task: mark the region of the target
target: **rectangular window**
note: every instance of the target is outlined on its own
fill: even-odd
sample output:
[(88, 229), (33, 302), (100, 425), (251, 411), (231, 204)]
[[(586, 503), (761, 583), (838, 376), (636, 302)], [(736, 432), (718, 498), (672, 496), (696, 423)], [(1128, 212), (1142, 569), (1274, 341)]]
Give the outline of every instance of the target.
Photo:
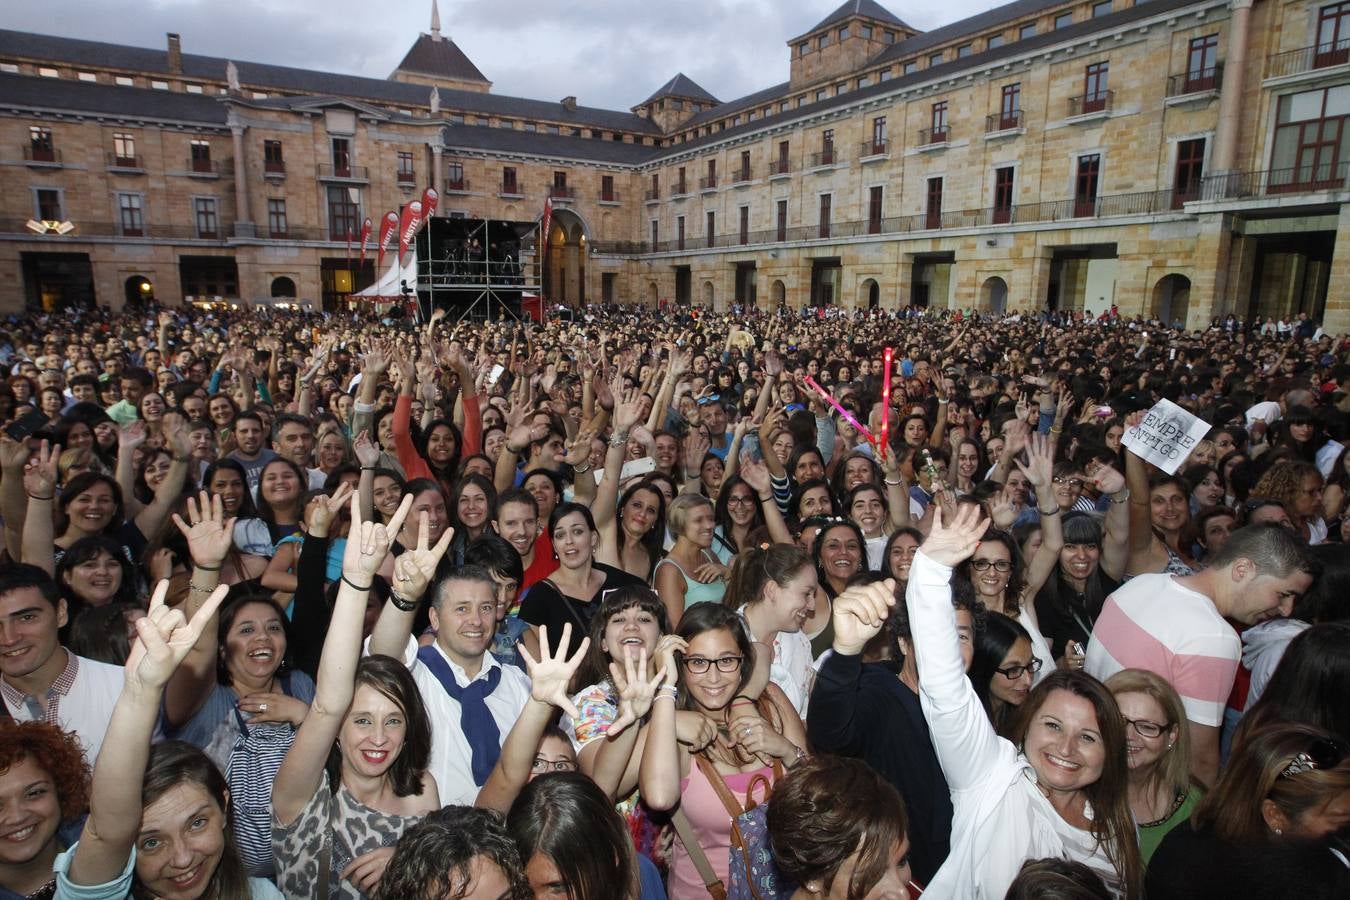
[(1314, 59), (1314, 66), (1318, 68), (1333, 65), (1343, 64), (1350, 60), (1350, 1), (1321, 7), (1319, 11), (1317, 43)]
[(776, 240), (783, 243), (787, 238), (788, 216), (788, 200), (778, 200), (776, 204)]
[(286, 201), (282, 199), (268, 199), (267, 206), (269, 236), (273, 238), (283, 238), (287, 236), (288, 229), (286, 209)]
[(614, 187), (614, 179), (612, 175), (603, 175), (601, 187), (601, 202), (613, 202), (616, 198)]
[(822, 132), (821, 165), (831, 165), (835, 162), (834, 143), (834, 133), (833, 129), (827, 129)]
[(1000, 130), (1016, 128), (1020, 126), (1020, 83), (1002, 86), (999, 126)]
[(1344, 181), (1346, 167), (1342, 155), (1346, 122), (1350, 120), (1350, 107), (1341, 96), (1347, 92), (1342, 87), (1301, 92), (1281, 97), (1278, 102), (1274, 147), (1271, 160), (1270, 192), (1297, 189), (1339, 189)]
[(144, 232), (143, 209), (143, 201), (140, 194), (128, 193), (122, 193), (117, 196), (121, 234), (125, 236), (142, 236)]
[(503, 194), (518, 194), (519, 192), (517, 185), (517, 173), (515, 167), (503, 167), (502, 172), (502, 185), (501, 189)]
[(884, 154), (887, 149), (887, 129), (886, 116), (873, 118), (872, 125), (871, 149), (872, 155), (877, 155)]
[(1185, 202), (1196, 199), (1199, 194), (1203, 170), (1205, 147), (1205, 138), (1198, 138), (1179, 142), (1177, 146), (1177, 158), (1174, 182), (1172, 208), (1181, 209)]
[(817, 49), (823, 49), (829, 45), (830, 41), (830, 36), (828, 32), (819, 36), (817, 40)]
[(1100, 0), (1100, 2), (1094, 3), (1092, 7), (1092, 18), (1099, 18), (1108, 15), (1112, 12), (1112, 0)]
[(1002, 34), (996, 34), (988, 37), (986, 43), (986, 49), (996, 49), (1004, 45), (1005, 40)]
[(397, 151), (396, 160), (397, 160), (396, 177), (397, 181), (401, 184), (411, 184), (415, 183), (415, 179), (414, 156), (412, 151)]
[(926, 202), (926, 227), (932, 229), (941, 228), (942, 205), (943, 195), (943, 177), (935, 177), (927, 179)]
[(868, 208), (868, 234), (877, 234), (881, 232), (883, 199), (884, 188), (880, 186), (869, 187)]
[(59, 73), (57, 69), (49, 67), (39, 67), (37, 71), (40, 77), (49, 78), (59, 78)]
[(849, 25), (844, 25), (838, 29), (838, 38), (841, 42), (849, 37)]
[(685, 216), (678, 216), (676, 221), (677, 227), (677, 249), (682, 252), (685, 248)]
[(1069, 11), (1057, 15), (1054, 20), (1053, 29), (1058, 30), (1067, 27), (1073, 23), (1073, 13)]
[(831, 229), (832, 195), (823, 193), (820, 197), (819, 226), (818, 236), (821, 238), (829, 238)]
[(1101, 162), (1099, 153), (1079, 157), (1075, 182), (1075, 216), (1086, 217), (1095, 215), (1097, 198), (1099, 193), (1100, 169)]
[(335, 175), (341, 177), (351, 177), (351, 147), (349, 139), (343, 138), (331, 138), (331, 159)]
[(1011, 219), (1014, 191), (1014, 168), (1010, 166), (997, 169), (995, 173), (995, 179), (993, 205), (993, 223), (998, 224), (1007, 224)]
[(896, 39), (896, 33), (890, 30), (884, 31), (884, 42), (887, 44), (894, 44)]
[(466, 187), (464, 175), (463, 164), (458, 161), (449, 161), (446, 165), (446, 182), (445, 186), (447, 190), (458, 191), (463, 191)]
[(35, 199), (37, 218), (41, 221), (64, 221), (61, 192), (54, 189), (37, 189), (35, 193)]
[(185, 91), (190, 94), (203, 94), (204, 92), (203, 86), (189, 83), (184, 86)]
[(871, 25), (865, 24), (860, 24), (859, 31), (860, 37), (871, 40), (873, 34), (873, 30)]
[(929, 66), (930, 68), (938, 66), (943, 63), (943, 54), (939, 52), (930, 55), (929, 60)]
[(709, 159), (707, 162), (707, 174), (705, 187), (712, 188), (717, 186), (717, 159)]
[(356, 188), (338, 187), (328, 187), (327, 194), (330, 241), (345, 241), (348, 234), (359, 235), (359, 192)]
[(113, 133), (113, 148), (114, 164), (123, 167), (137, 167), (135, 137), (129, 133)]
[(134, 86), (134, 81), (131, 77), (118, 75), (120, 76), (115, 76), (115, 84), (119, 86)]
[(194, 202), (195, 224), (198, 238), (214, 239), (218, 237), (217, 205), (215, 198), (196, 198)]
[(869, 76), (864, 75), (858, 78), (856, 84), (857, 88), (860, 89), (869, 86), (871, 82)]
[(707, 247), (711, 248), (715, 246), (715, 212), (710, 210), (706, 212), (705, 233)]
[(828, 89), (820, 89), (815, 92), (815, 101), (819, 102), (828, 99)]
[(973, 44), (969, 43), (958, 46), (957, 51), (957, 58), (960, 59), (971, 56), (973, 52)]
[(789, 172), (790, 168), (789, 160), (790, 148), (789, 141), (784, 140), (779, 142), (778, 149), (778, 156), (776, 173), (781, 174)]
[(1085, 70), (1084, 94), (1082, 105), (1082, 113), (1088, 113), (1104, 110), (1107, 106), (1109, 93), (1108, 88), (1109, 65), (1106, 61), (1088, 65)]
[(749, 220), (750, 208), (746, 206), (739, 207), (739, 241), (742, 246), (749, 243)]
[(190, 163), (192, 171), (208, 173), (213, 171), (210, 145), (208, 141), (195, 139), (190, 141)]
[(30, 126), (29, 131), (29, 158), (34, 161), (45, 162), (55, 162), (56, 156), (52, 133), (50, 129), (42, 127)]
[(658, 173), (652, 173), (650, 187), (648, 192), (647, 199), (654, 200), (660, 198), (660, 177)]
[(743, 150), (740, 155), (740, 171), (739, 180), (743, 182), (751, 180), (751, 152), (748, 150)]
[(654, 220), (650, 222), (651, 249), (654, 253), (657, 250), (659, 227), (658, 221)]
[(902, 64), (902, 75), (909, 75), (918, 71), (918, 65), (917, 60), (908, 60)]
[(90, 72), (82, 72), (77, 73), (77, 77), (79, 81), (84, 82), (97, 83), (97, 77), (96, 73)]
[(686, 167), (678, 167), (676, 194), (683, 194), (687, 193), (687, 186)]
[(929, 141), (934, 144), (948, 139), (948, 101), (940, 101), (932, 105), (930, 127), (930, 134)]
[(1187, 93), (1217, 89), (1217, 56), (1218, 34), (1212, 34), (1193, 39), (1189, 42), (1185, 86)]
[(1024, 40), (1035, 36), (1036, 32), (1036, 23), (1032, 22), (1021, 25), (1018, 34), (1019, 40)]
[(809, 42), (802, 42), (797, 45), (798, 55), (801, 56), (805, 56), (809, 51)]
[(263, 144), (264, 156), (264, 171), (270, 173), (285, 173), (285, 166), (282, 141), (277, 140), (265, 140)]
[(882, 70), (879, 75), (879, 81), (884, 83), (891, 80), (894, 76), (893, 69), (888, 67)]
[[(158, 80), (152, 80), (150, 84), (152, 89), (157, 90), (165, 91), (169, 90), (169, 85), (166, 81)], [(254, 93), (255, 99), (259, 95)], [(265, 98), (266, 94), (262, 96)]]

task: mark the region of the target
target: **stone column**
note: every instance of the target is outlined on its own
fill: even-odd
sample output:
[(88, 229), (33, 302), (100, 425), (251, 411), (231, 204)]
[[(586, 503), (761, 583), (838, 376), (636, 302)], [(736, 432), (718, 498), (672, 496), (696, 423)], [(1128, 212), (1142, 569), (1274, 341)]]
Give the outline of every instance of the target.
[(443, 165), (443, 147), (438, 144), (431, 145), (432, 157), (432, 174), (431, 185), (436, 192), (438, 196), (442, 193)]
[(239, 237), (252, 237), (255, 233), (254, 224), (250, 216), (244, 136), (245, 130), (244, 126), (232, 123), (231, 128), (233, 148), (233, 172), (236, 208), (234, 227), (234, 236)]
[(1238, 131), (1242, 110), (1242, 100), (1247, 78), (1247, 63), (1251, 10), (1254, 0), (1231, 0), (1232, 12), (1220, 95), (1218, 119), (1211, 158), (1211, 174), (1222, 174), (1235, 171)]

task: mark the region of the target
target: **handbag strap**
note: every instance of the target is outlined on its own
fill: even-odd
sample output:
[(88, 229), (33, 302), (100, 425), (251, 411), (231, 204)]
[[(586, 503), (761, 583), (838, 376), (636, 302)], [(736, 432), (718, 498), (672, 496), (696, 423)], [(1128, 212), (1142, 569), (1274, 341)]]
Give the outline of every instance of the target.
[(694, 755), (695, 762), (720, 799), (732, 820), (743, 814), (746, 810), (731, 791), (722, 776), (702, 753)]
[(726, 891), (724, 883), (716, 874), (700, 844), (684, 811), (681, 809), (676, 811), (671, 818), (678, 837), (695, 867), (712, 900), (726, 900)]

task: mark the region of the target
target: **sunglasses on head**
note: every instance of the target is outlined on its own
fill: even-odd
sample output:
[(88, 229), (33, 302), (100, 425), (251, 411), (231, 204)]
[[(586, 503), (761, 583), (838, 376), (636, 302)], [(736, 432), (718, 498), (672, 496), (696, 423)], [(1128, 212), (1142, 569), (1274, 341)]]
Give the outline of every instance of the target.
[(1280, 774), (1280, 778), (1293, 777), (1310, 771), (1319, 770), (1324, 771), (1335, 768), (1343, 761), (1350, 752), (1344, 744), (1332, 738), (1319, 738), (1312, 743), (1307, 750), (1299, 753), (1292, 759)]

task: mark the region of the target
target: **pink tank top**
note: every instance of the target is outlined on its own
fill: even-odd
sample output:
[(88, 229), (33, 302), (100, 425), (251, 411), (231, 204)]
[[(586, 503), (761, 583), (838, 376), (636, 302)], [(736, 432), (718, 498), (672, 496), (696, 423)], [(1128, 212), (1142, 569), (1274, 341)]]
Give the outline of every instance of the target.
[[(688, 818), (700, 845), (714, 871), (725, 884), (728, 879), (731, 824), (731, 819), (724, 804), (697, 764), (691, 760), (689, 776), (682, 780), (680, 807)], [(672, 854), (672, 867), (668, 888), (669, 900), (707, 900), (708, 894), (705, 884), (681, 842), (676, 839)], [(758, 776), (773, 780), (773, 768), (767, 766), (751, 771), (723, 776), (728, 788), (744, 807), (746, 800), (746, 791), (751, 781)], [(752, 798), (757, 803), (766, 799), (758, 795)]]

